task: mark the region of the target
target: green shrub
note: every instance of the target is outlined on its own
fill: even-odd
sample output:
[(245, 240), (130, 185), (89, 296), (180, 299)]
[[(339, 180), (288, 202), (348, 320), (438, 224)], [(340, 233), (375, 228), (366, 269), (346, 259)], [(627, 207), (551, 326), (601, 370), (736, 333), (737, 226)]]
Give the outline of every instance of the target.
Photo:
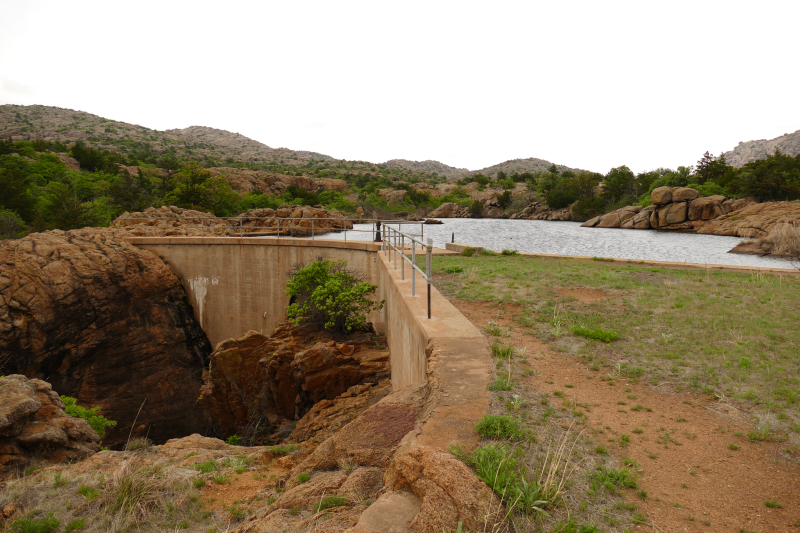
[(505, 345), (498, 342), (494, 342), (491, 347), (492, 355), (499, 358), (512, 358), (514, 353), (514, 347), (511, 345)]
[(299, 450), (301, 446), (297, 445), (281, 445), (277, 446), (266, 447), (268, 451), (269, 450), (275, 455), (282, 456)]
[(71, 533), (72, 531), (76, 531), (82, 529), (84, 525), (86, 518), (80, 519), (75, 519), (70, 522), (65, 528), (64, 533)]
[(314, 506), (315, 512), (331, 508), (336, 507), (342, 506), (347, 504), (347, 499), (343, 497), (337, 496), (336, 495), (323, 498), (320, 503)]
[(232, 435), (226, 439), (226, 443), (230, 445), (234, 445), (235, 446), (239, 444), (240, 438), (238, 435)]
[(611, 342), (620, 338), (620, 334), (612, 330), (606, 330), (599, 328), (592, 329), (584, 327), (574, 326), (570, 329), (576, 334), (589, 338), (606, 342)]
[(65, 406), (65, 412), (73, 417), (85, 419), (89, 424), (97, 433), (102, 438), (105, 434), (105, 428), (116, 426), (117, 422), (106, 418), (98, 414), (100, 407), (98, 406), (87, 409), (76, 404), (76, 398), (65, 396), (60, 397)]
[(54, 517), (52, 512), (48, 516), (40, 519), (24, 518), (14, 521), (11, 525), (11, 531), (14, 533), (48, 533), (56, 530), (60, 526), (60, 521)]
[(308, 481), (310, 478), (310, 474), (306, 473), (304, 473), (299, 475), (298, 474), (297, 478), (300, 483), (304, 483)]
[(481, 436), (485, 438), (513, 440), (520, 440), (525, 438), (527, 432), (519, 420), (509, 415), (485, 415), (476, 425), (476, 429)]
[(454, 266), (449, 266), (444, 268), (443, 271), (446, 273), (454, 274), (455, 273), (460, 273), (464, 271), (464, 268), (460, 266)]
[(612, 469), (605, 466), (599, 466), (596, 470), (588, 473), (592, 494), (596, 494), (602, 487), (612, 493), (616, 493), (616, 488), (637, 488), (637, 483), (631, 471), (627, 469)]
[(355, 272), (348, 271), (346, 261), (340, 260), (332, 261), (325, 260), (312, 263), (304, 267), (296, 269), (291, 273), (284, 293), (297, 300), (287, 307), (287, 314), (290, 320), (298, 325), (305, 322), (322, 325), (326, 328), (342, 332), (362, 329), (366, 328), (366, 318), (369, 311), (382, 309), (384, 302), (376, 303), (367, 296), (376, 291), (377, 286), (361, 281)]
[(78, 490), (77, 493), (84, 496), (87, 500), (91, 500), (99, 496), (99, 491), (96, 489), (85, 485), (81, 485)]
[(220, 465), (214, 460), (209, 461), (205, 462), (194, 465), (194, 468), (204, 474), (207, 473), (218, 470)]
[(518, 250), (514, 250), (504, 249), (501, 252), (501, 254), (505, 256), (516, 255), (518, 254)]
[(472, 247), (467, 247), (462, 250), (460, 255), (466, 257), (471, 257), (476, 253), (477, 249)]

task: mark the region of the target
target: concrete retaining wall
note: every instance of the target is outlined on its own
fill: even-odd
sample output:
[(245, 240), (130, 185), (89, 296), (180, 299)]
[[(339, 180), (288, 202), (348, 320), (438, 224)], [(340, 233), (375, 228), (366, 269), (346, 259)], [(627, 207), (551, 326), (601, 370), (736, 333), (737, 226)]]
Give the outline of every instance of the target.
[(418, 275), (415, 296), (411, 294), (411, 268), (407, 264), (403, 280), (400, 257), (395, 270), (392, 255), (380, 251), (380, 245), (364, 241), (348, 241), (264, 238), (130, 237), (129, 243), (158, 254), (181, 279), (194, 307), (195, 315), (214, 345), (228, 338), (236, 338), (251, 329), (268, 335), (284, 319), (288, 298), (283, 293), (289, 272), (295, 264), (307, 264), (319, 259), (345, 259), (350, 268), (362, 271), (366, 280), (378, 286), (378, 297), (386, 301), (383, 309), (369, 316), (377, 330), (386, 335), (390, 350), (393, 390), (430, 381), (434, 391), (424, 429), (416, 439), (415, 444), (445, 446), (456, 443), (472, 446), (479, 442), (473, 426), (489, 409), (488, 387), (491, 363), (485, 336), (432, 286), (431, 293), (432, 319), (427, 318), (427, 286)]

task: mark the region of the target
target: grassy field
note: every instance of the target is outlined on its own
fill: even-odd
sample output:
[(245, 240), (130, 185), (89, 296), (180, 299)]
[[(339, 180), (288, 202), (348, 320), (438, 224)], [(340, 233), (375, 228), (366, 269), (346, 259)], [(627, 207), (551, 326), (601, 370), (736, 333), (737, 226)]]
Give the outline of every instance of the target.
[(775, 440), (800, 432), (800, 276), (726, 271), (714, 268), (704, 270), (654, 267), (634, 262), (625, 263), (590, 260), (512, 255), (482, 255), (473, 257), (435, 256), (434, 261), (435, 284), (448, 298), (500, 302), (521, 306), (518, 327), (548, 343), (552, 348), (575, 357), (593, 370), (673, 386), (676, 390), (689, 389), (719, 400), (732, 400), (758, 417), (754, 435)]

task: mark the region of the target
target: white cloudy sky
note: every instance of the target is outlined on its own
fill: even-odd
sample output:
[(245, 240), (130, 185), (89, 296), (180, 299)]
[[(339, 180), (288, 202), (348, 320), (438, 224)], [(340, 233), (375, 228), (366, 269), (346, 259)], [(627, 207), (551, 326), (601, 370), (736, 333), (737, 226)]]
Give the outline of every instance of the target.
[(695, 163), (706, 149), (716, 154), (732, 148), (740, 141), (773, 137), (800, 129), (800, 72), (798, 68), (800, 1), (586, 1), (446, 2), (172, 1), (0, 0), (0, 103), (39, 104), (75, 109), (156, 129), (204, 125), (237, 132), (273, 146), (312, 150), (338, 157), (381, 162), (391, 158), (432, 159), (472, 170), (514, 158), (534, 157), (602, 172), (625, 163), (635, 170)]

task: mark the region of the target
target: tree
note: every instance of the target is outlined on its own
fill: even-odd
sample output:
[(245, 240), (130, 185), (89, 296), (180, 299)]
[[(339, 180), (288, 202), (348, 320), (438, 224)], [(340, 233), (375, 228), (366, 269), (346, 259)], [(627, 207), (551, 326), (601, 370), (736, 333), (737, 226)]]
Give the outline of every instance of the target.
[(362, 280), (359, 274), (347, 269), (347, 262), (343, 260), (321, 260), (300, 268), (295, 268), (290, 274), (285, 294), (293, 298), (294, 302), (287, 307), (287, 314), (290, 320), (296, 324), (307, 323), (316, 324), (341, 333), (368, 329), (367, 318), (368, 313), (382, 308), (384, 301), (379, 303), (370, 299), (370, 295), (376, 292), (377, 287)]
[(143, 210), (152, 206), (155, 198), (152, 192), (152, 187), (148, 179), (142, 172), (141, 167), (136, 176), (132, 176), (127, 170), (123, 170), (120, 174), (112, 179), (106, 191), (112, 202), (119, 212), (128, 211), (134, 212)]
[(202, 168), (195, 161), (192, 161), (181, 164), (181, 170), (174, 175), (175, 187), (165, 199), (169, 203), (182, 208), (197, 209), (203, 207), (204, 184), (211, 176), (210, 172)]
[(0, 163), (11, 163), (4, 168), (0, 168), (0, 207), (14, 211), (26, 221), (31, 221), (34, 213), (35, 200), (30, 191), (31, 179), (27, 172), (27, 166), (23, 160), (9, 156), (0, 156)]
[(90, 226), (94, 226), (98, 223), (94, 207), (91, 203), (83, 202), (69, 185), (57, 182), (50, 182), (47, 187), (46, 214), (50, 225), (56, 228), (64, 230), (77, 229)]
[(11, 239), (15, 239), (20, 237), (25, 233), (26, 226), (22, 219), (15, 212), (10, 210), (0, 209), (0, 240)]

